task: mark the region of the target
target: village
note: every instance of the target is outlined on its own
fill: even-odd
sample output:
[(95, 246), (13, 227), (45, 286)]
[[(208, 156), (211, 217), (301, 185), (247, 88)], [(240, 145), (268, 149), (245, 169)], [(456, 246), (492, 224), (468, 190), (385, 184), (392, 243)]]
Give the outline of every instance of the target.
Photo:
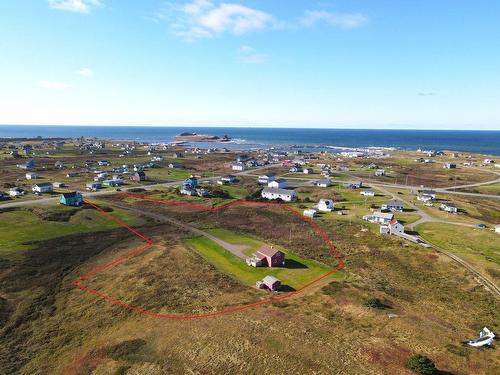
[[(463, 288), (454, 298), (460, 299), (472, 290), (482, 290), (476, 299), (498, 298), (498, 261), (500, 194), (500, 162), (491, 156), (442, 151), (402, 150), (378, 148), (328, 151), (307, 151), (292, 147), (233, 150), (212, 142), (209, 149), (185, 142), (153, 143), (78, 138), (54, 140), (49, 139), (5, 140), (0, 141), (0, 226), (4, 234), (0, 241), (9, 254), (33, 251), (32, 237), (43, 243), (72, 241), (73, 236), (95, 239), (102, 232), (114, 239), (106, 245), (124, 258), (138, 246), (116, 228), (113, 217), (152, 238), (155, 244), (150, 255), (130, 258), (130, 262), (90, 278), (87, 285), (136, 308), (157, 311), (164, 315), (206, 314), (301, 292), (289, 302), (273, 302), (271, 308), (286, 311), (296, 304), (301, 314), (308, 314), (308, 301), (314, 301), (310, 307), (328, 321), (335, 314), (352, 314), (347, 310), (331, 310), (331, 303), (342, 305), (344, 297), (364, 311), (363, 319), (402, 321), (415, 307), (406, 294), (394, 286), (403, 283), (409, 291), (416, 270), (427, 275), (428, 260), (439, 263), (443, 272), (462, 278)], [(342, 269), (315, 226), (326, 232), (346, 264)], [(428, 276), (421, 284), (434, 290), (427, 298), (439, 298), (437, 284)], [(478, 313), (476, 324), (496, 329), (491, 320)], [(117, 286), (136, 283), (131, 293)], [(475, 333), (467, 329), (463, 339), (469, 339)], [(458, 345), (458, 331), (449, 345)], [(356, 288), (357, 283), (363, 283), (365, 292)], [(94, 248), (83, 241), (82, 249)], [(135, 267), (147, 270), (144, 277)], [(384, 278), (389, 278), (393, 286), (388, 287)], [(232, 202), (231, 207), (218, 209)]]

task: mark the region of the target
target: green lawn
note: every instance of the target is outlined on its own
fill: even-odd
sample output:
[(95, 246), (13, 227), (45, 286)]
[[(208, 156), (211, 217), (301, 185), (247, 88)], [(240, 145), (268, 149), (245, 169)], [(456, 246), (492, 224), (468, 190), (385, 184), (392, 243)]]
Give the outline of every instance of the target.
[[(254, 286), (256, 281), (260, 280), (267, 275), (271, 275), (276, 277), (282, 281), (282, 284), (292, 288), (297, 289), (329, 271), (329, 267), (318, 262), (303, 259), (283, 249), (286, 255), (286, 259), (293, 265), (289, 268), (255, 268), (247, 266), (245, 262), (232, 254), (209, 239), (201, 236), (197, 236), (190, 239), (186, 240), (187, 244), (198, 252), (209, 262), (223, 272), (237, 279), (247, 286)], [(260, 246), (261, 242), (253, 238), (222, 229), (215, 229), (208, 231), (229, 243), (245, 244), (249, 244), (250, 253)], [(329, 277), (339, 278), (343, 276), (339, 273), (335, 273)]]
[(451, 224), (433, 223), (425, 223), (420, 225), (416, 228), (423, 239), (444, 249), (456, 254), (482, 270), (486, 270), (491, 276), (496, 277), (500, 276), (500, 235), (488, 229), (470, 228)]
[[(45, 220), (38, 215), (26, 209), (19, 209), (0, 213), (0, 253), (5, 252), (30, 249), (34, 247), (30, 242), (50, 239), (78, 233), (105, 231), (120, 226), (109, 218), (98, 212), (94, 209), (81, 209), (67, 221), (51, 221)], [(116, 209), (110, 214), (115, 217), (132, 226), (142, 223), (134, 214), (123, 210)], [(57, 212), (71, 210), (71, 208), (63, 206), (44, 206), (37, 209), (54, 211)]]

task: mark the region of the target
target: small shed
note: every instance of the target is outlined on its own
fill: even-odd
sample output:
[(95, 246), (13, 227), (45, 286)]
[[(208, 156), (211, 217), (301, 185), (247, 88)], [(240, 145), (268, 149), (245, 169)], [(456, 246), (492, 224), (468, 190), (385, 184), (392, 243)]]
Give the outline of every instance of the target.
[(266, 288), (272, 291), (276, 291), (280, 288), (281, 284), (280, 280), (273, 276), (268, 275), (263, 278), (262, 281), (258, 281), (256, 284), (257, 287), (262, 289)]

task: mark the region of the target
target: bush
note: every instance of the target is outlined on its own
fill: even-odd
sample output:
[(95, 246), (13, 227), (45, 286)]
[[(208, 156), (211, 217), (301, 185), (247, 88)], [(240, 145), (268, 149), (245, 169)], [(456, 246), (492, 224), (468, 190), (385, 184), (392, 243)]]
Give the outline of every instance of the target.
[(437, 373), (436, 368), (432, 360), (425, 356), (421, 355), (414, 355), (408, 359), (407, 366), (410, 370), (422, 375), (433, 375)]
[(141, 339), (135, 339), (131, 340), (127, 340), (108, 348), (106, 355), (115, 360), (124, 360), (134, 362), (139, 359), (143, 351), (146, 344), (145, 340)]
[(376, 298), (370, 298), (365, 302), (365, 306), (367, 307), (379, 309), (386, 309), (391, 307), (383, 303), (380, 299)]

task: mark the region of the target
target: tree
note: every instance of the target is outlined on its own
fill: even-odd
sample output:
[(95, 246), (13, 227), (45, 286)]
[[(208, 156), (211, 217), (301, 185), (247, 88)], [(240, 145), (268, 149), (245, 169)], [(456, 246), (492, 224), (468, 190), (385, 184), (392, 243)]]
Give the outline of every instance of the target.
[(407, 367), (413, 371), (419, 374), (424, 375), (433, 375), (437, 373), (436, 368), (432, 360), (425, 356), (418, 354), (419, 355), (414, 355), (409, 358), (407, 363)]

